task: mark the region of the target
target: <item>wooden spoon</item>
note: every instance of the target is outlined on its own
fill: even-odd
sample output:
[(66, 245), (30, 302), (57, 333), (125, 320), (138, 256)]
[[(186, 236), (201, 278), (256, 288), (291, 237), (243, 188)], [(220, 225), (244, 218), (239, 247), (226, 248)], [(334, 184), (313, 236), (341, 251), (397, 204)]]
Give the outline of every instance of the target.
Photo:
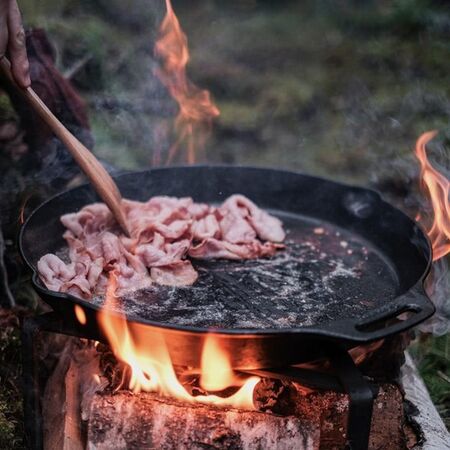
[(11, 72), (11, 67), (10, 63), (6, 57), (0, 57), (0, 70), (12, 83), (28, 102), (35, 111), (50, 128), (53, 132), (65, 145), (81, 169), (89, 179), (97, 193), (110, 209), (118, 223), (126, 234), (130, 236), (122, 206), (122, 198), (119, 189), (111, 177), (102, 165), (90, 151), (61, 123), (45, 104), (31, 87), (25, 89), (16, 84)]

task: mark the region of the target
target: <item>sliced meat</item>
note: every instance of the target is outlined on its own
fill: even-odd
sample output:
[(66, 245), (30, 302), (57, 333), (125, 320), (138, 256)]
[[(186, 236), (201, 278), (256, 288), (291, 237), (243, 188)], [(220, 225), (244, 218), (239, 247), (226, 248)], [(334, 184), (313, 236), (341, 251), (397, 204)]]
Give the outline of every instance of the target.
[(207, 239), (195, 247), (191, 247), (188, 253), (190, 257), (198, 259), (230, 259), (234, 260), (245, 259), (253, 259), (270, 256), (274, 255), (280, 247), (279, 244), (269, 243), (271, 242), (262, 243), (256, 240), (250, 243), (242, 244), (235, 244), (215, 239)]
[(168, 263), (165, 260), (167, 256), (165, 252), (161, 249), (159, 249), (151, 244), (144, 244), (136, 247), (136, 255), (140, 257), (142, 262), (144, 263), (146, 267), (150, 267), (160, 265), (159, 262), (164, 261), (163, 265)]
[(82, 274), (76, 276), (69, 281), (65, 282), (60, 290), (62, 292), (66, 292), (71, 294), (77, 296), (84, 298), (89, 298), (91, 295), (91, 287), (88, 281), (84, 275)]
[(163, 224), (159, 223), (156, 223), (151, 227), (165, 238), (173, 240), (177, 239), (183, 236), (187, 231), (190, 228), (191, 222), (190, 220), (175, 220), (168, 225)]
[(204, 217), (196, 220), (192, 222), (191, 229), (192, 235), (194, 240), (201, 241), (208, 238), (219, 238), (221, 231), (219, 224), (215, 215), (213, 214), (209, 214)]
[(60, 258), (53, 254), (46, 254), (39, 260), (37, 265), (40, 276), (48, 289), (56, 291), (59, 291), (63, 284), (71, 279), (75, 276), (75, 270), (73, 264), (67, 266)]
[(102, 253), (101, 256), (103, 257), (105, 265), (109, 265), (114, 264), (120, 260), (123, 252), (123, 246), (117, 235), (110, 232), (105, 232), (101, 237), (101, 249)]
[(155, 267), (151, 269), (151, 276), (154, 282), (161, 285), (176, 286), (185, 286), (194, 284), (198, 277), (198, 274), (189, 260), (183, 260), (185, 261), (180, 261), (171, 265), (162, 267)]
[(131, 290), (140, 289), (154, 283), (177, 286), (189, 285), (195, 282), (198, 275), (188, 258), (214, 259), (219, 258), (238, 260), (272, 256), (282, 245), (275, 243), (283, 241), (285, 235), (280, 221), (259, 208), (243, 195), (234, 195), (225, 201), (220, 208), (195, 202), (190, 198), (178, 198), (162, 196), (153, 197), (146, 202), (124, 200), (124, 209), (132, 237), (123, 236), (105, 204), (98, 203), (86, 206), (78, 212), (62, 216), (61, 221), (67, 230), (63, 235), (69, 248), (70, 265), (54, 255), (44, 255), (38, 263), (38, 270), (43, 281), (48, 288), (60, 292), (66, 292), (85, 298), (104, 294), (113, 273), (118, 295)]
[(250, 243), (256, 239), (256, 232), (245, 218), (241, 215), (234, 212), (229, 213), (224, 215), (220, 222), (220, 227), (222, 239), (227, 242), (236, 244), (243, 243)]
[(104, 259), (102, 258), (98, 258), (93, 261), (92, 262), (88, 270), (86, 277), (89, 284), (92, 292), (95, 288), (103, 271), (104, 265)]
[(285, 233), (283, 229), (282, 222), (277, 218), (269, 214), (256, 206), (253, 202), (243, 195), (236, 194), (227, 199), (222, 206), (221, 211), (225, 216), (229, 214), (240, 215), (247, 218), (248, 222), (256, 232), (259, 238), (264, 241), (281, 242), (285, 239)]
[(114, 227), (115, 223), (112, 215), (107, 206), (102, 203), (96, 203), (84, 207), (80, 212), (76, 213), (67, 214), (61, 217), (62, 224), (75, 235), (75, 237), (81, 238), (81, 237), (96, 233), (105, 229)]
[(211, 214), (214, 212), (215, 208), (203, 203), (192, 203), (188, 208), (189, 213), (192, 218), (196, 220), (203, 218), (209, 214)]

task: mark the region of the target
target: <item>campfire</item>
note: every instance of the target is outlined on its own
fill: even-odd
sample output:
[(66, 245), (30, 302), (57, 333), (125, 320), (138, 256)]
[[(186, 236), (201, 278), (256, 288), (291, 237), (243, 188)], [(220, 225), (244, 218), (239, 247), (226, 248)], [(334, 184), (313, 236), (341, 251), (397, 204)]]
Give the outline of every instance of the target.
[[(149, 344), (145, 331), (141, 336), (139, 332), (140, 327), (128, 322), (123, 315), (116, 316), (110, 313), (110, 303), (115, 301), (111, 285), (104, 305), (99, 315), (99, 323), (116, 357), (128, 366), (131, 371), (128, 384), (128, 388), (134, 392), (158, 392), (165, 396), (191, 403), (202, 403), (214, 405), (248, 409), (254, 409), (253, 402), (253, 390), (260, 379), (256, 377), (240, 378), (235, 375), (231, 366), (228, 355), (221, 348), (213, 334), (207, 335), (202, 351), (200, 372), (187, 369), (182, 374), (176, 374), (163, 336), (155, 335)], [(178, 377), (190, 379), (195, 376), (199, 377), (198, 393), (203, 390), (206, 394), (195, 396), (189, 393), (180, 382)], [(229, 387), (240, 387), (233, 395), (223, 397), (207, 394), (211, 392), (224, 391)]]
[[(412, 329), (433, 315), (435, 308), (424, 290), (425, 281), (430, 294), (435, 280), (427, 275), (431, 266), (450, 252), (450, 182), (428, 159), (426, 146), (437, 134), (427, 131), (417, 140), (416, 155), (421, 168), (420, 181), (432, 207), (432, 217), (421, 211), (414, 222), (373, 191), (287, 171), (241, 167), (192, 166), (203, 150), (215, 118), (220, 114), (210, 95), (187, 78), (186, 67), (189, 61), (187, 38), (168, 0), (154, 51), (160, 64), (155, 74), (179, 107), (173, 126), (173, 140), (165, 164), (184, 158), (187, 167), (163, 167), (116, 177), (129, 206), (128, 217), (154, 199), (175, 202), (187, 200), (184, 210), (203, 208), (209, 213), (198, 217), (190, 211), (186, 220), (189, 245), (181, 257), (160, 266), (144, 264), (145, 282), (138, 286), (139, 245), (154, 246), (156, 232), (140, 241), (131, 225), (130, 237), (121, 236), (105, 206), (92, 205), (92, 192), (88, 186), (77, 187), (48, 201), (27, 218), (21, 210), (22, 231), (20, 245), (23, 258), (33, 272), (33, 286), (54, 311), (25, 321), (24, 330), (27, 422), (29, 438), (37, 448), (124, 448), (256, 448), (337, 449), (413, 448), (421, 440), (415, 424), (410, 418), (399, 381), (406, 347), (413, 337)], [(119, 263), (121, 255), (107, 260), (104, 249), (94, 283), (90, 267), (80, 274), (81, 249), (89, 239), (87, 231), (97, 217), (107, 217), (95, 232), (108, 235), (132, 261), (131, 289), (123, 289)], [(36, 375), (40, 358), (34, 345), (42, 333), (59, 356), (43, 384)], [(251, 237), (249, 241), (226, 239), (223, 223), (230, 220), (221, 205), (234, 198), (234, 217)], [(190, 282), (170, 283), (155, 275), (154, 268), (175, 279), (181, 266), (189, 269)], [(213, 217), (218, 231), (200, 240), (193, 231), (194, 225), (208, 233), (207, 219)], [(167, 245), (179, 244), (186, 234), (166, 237), (158, 250), (168, 253)], [(50, 275), (40, 265), (45, 254), (53, 257), (46, 262)], [(282, 239), (268, 239), (274, 230), (282, 231)], [(201, 258), (192, 249), (209, 248)], [(173, 225), (172, 219), (164, 221), (166, 229)], [(95, 260), (89, 247), (89, 264)], [(69, 267), (74, 274), (63, 279)], [(77, 236), (74, 223), (83, 229)]]

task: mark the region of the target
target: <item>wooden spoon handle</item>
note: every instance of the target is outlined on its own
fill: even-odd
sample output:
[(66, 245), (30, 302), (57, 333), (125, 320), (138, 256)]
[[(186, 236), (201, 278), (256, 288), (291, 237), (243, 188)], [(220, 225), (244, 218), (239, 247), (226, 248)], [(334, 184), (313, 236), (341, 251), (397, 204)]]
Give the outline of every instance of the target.
[(15, 82), (11, 72), (10, 62), (3, 56), (0, 60), (0, 69), (24, 97), (41, 118), (51, 129), (58, 138), (64, 143), (76, 162), (89, 179), (99, 195), (112, 212), (117, 221), (125, 233), (130, 236), (124, 213), (122, 209), (122, 198), (119, 189), (111, 177), (106, 170), (93, 154), (61, 123), (45, 104), (31, 87), (24, 89), (18, 86)]

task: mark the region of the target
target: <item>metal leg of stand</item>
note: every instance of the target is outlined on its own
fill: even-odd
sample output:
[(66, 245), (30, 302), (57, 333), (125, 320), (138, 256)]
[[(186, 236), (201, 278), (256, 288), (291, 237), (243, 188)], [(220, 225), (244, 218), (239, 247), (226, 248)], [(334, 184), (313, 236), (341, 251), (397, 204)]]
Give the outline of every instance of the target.
[(40, 331), (40, 324), (33, 318), (24, 318), (22, 326), (22, 376), (23, 382), (25, 437), (27, 448), (33, 450), (43, 450), (42, 418), (40, 400), (39, 371), (39, 362), (35, 343), (35, 339)]
[(368, 450), (373, 406), (375, 394), (373, 388), (370, 384), (362, 375), (354, 363), (351, 357), (346, 350), (339, 348), (332, 348), (329, 353), (330, 359), (340, 381), (345, 391), (349, 396), (349, 411), (347, 429), (347, 439), (348, 447), (353, 450)]

